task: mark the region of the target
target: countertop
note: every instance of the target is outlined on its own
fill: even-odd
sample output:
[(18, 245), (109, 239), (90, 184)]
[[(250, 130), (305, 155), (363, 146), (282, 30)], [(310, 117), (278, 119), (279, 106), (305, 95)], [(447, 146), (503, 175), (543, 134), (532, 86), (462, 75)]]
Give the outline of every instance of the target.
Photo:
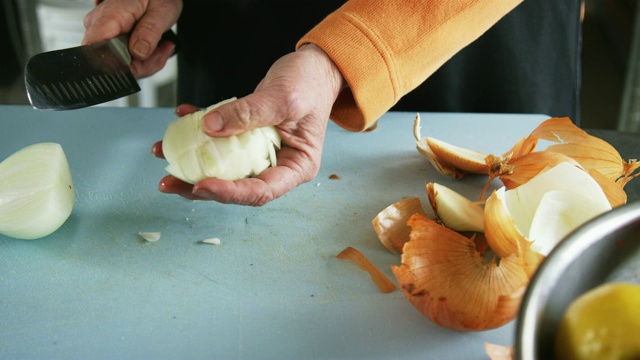
[[(167, 124), (175, 118), (172, 109), (94, 108), (62, 112), (42, 112), (25, 106), (0, 106), (0, 158), (4, 159), (18, 149), (42, 141), (60, 142), (69, 160), (76, 189), (76, 205), (68, 221), (52, 235), (31, 241), (0, 237), (0, 358), (163, 358), (276, 359), (329, 358), (485, 359), (484, 341), (510, 346), (514, 341), (514, 322), (490, 331), (463, 333), (440, 327), (421, 315), (398, 291), (383, 295), (365, 274), (352, 263), (334, 258), (347, 245), (358, 249), (395, 282), (390, 266), (399, 264), (399, 256), (388, 252), (379, 242), (370, 222), (385, 207), (406, 197), (420, 197), (428, 208), (424, 182), (438, 182), (469, 196), (476, 196), (485, 179), (475, 175), (456, 181), (441, 176), (416, 151), (412, 131), (415, 113), (386, 113), (377, 130), (366, 133), (349, 133), (330, 122), (319, 176), (268, 205), (258, 208), (191, 201), (156, 191), (158, 181), (164, 174), (165, 161), (151, 156), (149, 147), (162, 136)], [(489, 153), (502, 153), (548, 117), (541, 115), (422, 113), (422, 132), (442, 140)], [(142, 231), (162, 232), (160, 241), (147, 243), (136, 234)], [(639, 137), (623, 138), (628, 155), (632, 156)], [(220, 237), (221, 245), (201, 244), (200, 239)], [(630, 199), (639, 195), (637, 181), (630, 183)], [(606, 140), (619, 139), (617, 134), (599, 132)]]

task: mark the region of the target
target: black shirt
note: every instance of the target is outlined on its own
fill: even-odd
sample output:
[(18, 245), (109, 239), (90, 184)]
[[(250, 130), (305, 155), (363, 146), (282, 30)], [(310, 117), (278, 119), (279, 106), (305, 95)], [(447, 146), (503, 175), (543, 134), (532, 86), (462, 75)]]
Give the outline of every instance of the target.
[[(391, 110), (401, 111), (483, 112), (494, 113), (538, 113), (553, 116), (567, 116), (579, 124), (580, 57), (581, 45), (580, 0), (529, 0), (522, 3), (477, 40), (463, 49), (420, 86), (400, 100)], [(204, 107), (233, 96), (244, 96), (252, 92), (272, 64), (280, 57), (294, 50), (296, 42), (327, 15), (342, 5), (345, 1), (325, 0), (294, 1), (290, 0), (243, 0), (197, 1), (184, 1), (184, 9), (178, 25), (181, 48), (178, 61), (178, 101)]]

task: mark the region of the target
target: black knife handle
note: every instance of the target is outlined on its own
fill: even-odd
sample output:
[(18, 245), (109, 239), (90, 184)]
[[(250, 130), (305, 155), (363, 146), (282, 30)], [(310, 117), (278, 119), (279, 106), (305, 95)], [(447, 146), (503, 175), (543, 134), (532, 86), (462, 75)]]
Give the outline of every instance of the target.
[(162, 34), (161, 38), (158, 43), (159, 44), (160, 44), (167, 41), (173, 42), (175, 46), (173, 54), (174, 55), (179, 52), (180, 46), (180, 42), (178, 37), (177, 34), (170, 29), (168, 30)]

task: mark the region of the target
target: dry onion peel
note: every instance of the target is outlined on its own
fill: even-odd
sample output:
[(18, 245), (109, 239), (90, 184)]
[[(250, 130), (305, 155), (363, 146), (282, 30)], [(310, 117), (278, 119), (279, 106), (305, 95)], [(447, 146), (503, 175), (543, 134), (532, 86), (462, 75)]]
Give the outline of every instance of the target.
[(395, 284), (363, 255), (360, 251), (352, 247), (347, 247), (338, 254), (335, 257), (342, 260), (349, 260), (354, 262), (359, 268), (368, 273), (376, 286), (384, 293), (388, 293), (394, 291), (396, 288)]
[(372, 222), (373, 227), (383, 245), (392, 253), (401, 252), (404, 245), (409, 239), (410, 228), (407, 224), (408, 219), (415, 213), (425, 214), (423, 207), (419, 198), (411, 198), (400, 201), (388, 206), (375, 217)]
[(508, 189), (513, 189), (525, 183), (543, 171), (553, 167), (564, 162), (571, 163), (576, 166), (580, 166), (578, 162), (571, 158), (561, 153), (543, 152), (531, 152), (525, 155), (513, 158), (507, 162), (503, 162), (491, 171), (490, 178), (497, 176), (506, 187)]
[(612, 180), (612, 179), (605, 176), (597, 170), (592, 169), (588, 171), (591, 176), (596, 180), (604, 192), (612, 207), (613, 208), (626, 204), (627, 200), (627, 195), (623, 188), (625, 184), (634, 177), (628, 177), (622, 178), (617, 181)]
[(485, 174), (489, 171), (484, 159), (487, 154), (467, 149), (461, 148), (431, 137), (421, 137), (420, 114), (418, 113), (415, 118), (413, 131), (417, 149), (422, 156), (426, 159), (441, 173), (458, 180), (468, 173), (474, 173)]
[(51, 234), (63, 225), (70, 215), (75, 204), (75, 192), (69, 165), (61, 145), (56, 143), (38, 143), (21, 149), (0, 163), (0, 233), (12, 237), (22, 239), (37, 239)]
[(459, 231), (484, 232), (484, 208), (478, 203), (473, 202), (462, 195), (441, 184), (433, 183), (427, 183), (426, 189), (429, 200), (437, 218), (446, 226), (454, 230)]
[(605, 141), (589, 134), (575, 125), (570, 119), (566, 118), (551, 118), (540, 124), (529, 136), (528, 141), (533, 142), (542, 139), (557, 143), (548, 147), (545, 151), (559, 152), (576, 159), (586, 170), (596, 169), (605, 176), (615, 181), (621, 178), (638, 176), (640, 174), (631, 175), (640, 168), (640, 163), (636, 160), (624, 161), (616, 149), (611, 145)]
[(421, 215), (417, 214), (410, 217), (409, 224), (412, 228), (410, 241), (405, 244), (400, 266), (393, 266), (392, 269), (405, 296), (419, 311), (439, 325), (462, 331), (475, 331), (499, 327), (514, 319), (529, 279), (519, 259), (515, 255), (502, 259), (498, 265), (494, 259), (487, 263), (477, 251), (472, 240)]
[(186, 182), (193, 184), (207, 178), (215, 178), (227, 180), (235, 180), (258, 175), (270, 166), (276, 166), (276, 151), (281, 147), (281, 138), (275, 127), (271, 126), (253, 129), (238, 135), (221, 138), (213, 138), (206, 135), (202, 129), (202, 119), (205, 114), (219, 106), (235, 100), (231, 98), (211, 106), (204, 110), (183, 116), (175, 120), (168, 125), (162, 143), (162, 151), (169, 164), (165, 169), (172, 175)]

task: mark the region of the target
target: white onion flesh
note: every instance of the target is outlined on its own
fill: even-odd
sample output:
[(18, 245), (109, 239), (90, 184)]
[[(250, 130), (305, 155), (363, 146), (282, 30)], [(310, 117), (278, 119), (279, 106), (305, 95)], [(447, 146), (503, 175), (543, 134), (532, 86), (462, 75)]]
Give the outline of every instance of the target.
[(159, 232), (139, 232), (138, 235), (142, 237), (145, 240), (149, 242), (153, 242), (158, 241), (161, 237), (161, 233)]
[(232, 98), (213, 105), (205, 109), (179, 118), (168, 125), (163, 140), (163, 154), (169, 165), (165, 168), (170, 174), (186, 182), (193, 184), (207, 178), (215, 178), (227, 180), (236, 180), (256, 176), (269, 167), (276, 165), (276, 151), (281, 147), (281, 138), (274, 126), (254, 129), (238, 135), (222, 138), (211, 138), (203, 132), (203, 116), (216, 107), (235, 100)]
[(75, 204), (75, 191), (68, 161), (60, 144), (54, 143), (38, 143), (24, 148), (5, 159), (0, 165), (0, 234), (21, 239), (36, 239), (49, 235), (58, 229), (69, 217)]
[(514, 189), (506, 191), (502, 188), (503, 193), (505, 204), (517, 227), (525, 237), (533, 242), (532, 249), (546, 256), (557, 243), (570, 232), (587, 221), (611, 209), (611, 206), (602, 189), (594, 179), (586, 172), (568, 163), (562, 163), (536, 176), (526, 183)]
[(472, 202), (462, 195), (440, 184), (435, 183), (433, 184), (436, 194), (437, 209), (433, 209), (442, 222), (448, 227), (457, 231), (463, 231), (484, 232), (484, 208), (480, 205)]
[(211, 238), (207, 239), (201, 240), (202, 243), (216, 245), (220, 245), (221, 243), (221, 239), (217, 238)]

